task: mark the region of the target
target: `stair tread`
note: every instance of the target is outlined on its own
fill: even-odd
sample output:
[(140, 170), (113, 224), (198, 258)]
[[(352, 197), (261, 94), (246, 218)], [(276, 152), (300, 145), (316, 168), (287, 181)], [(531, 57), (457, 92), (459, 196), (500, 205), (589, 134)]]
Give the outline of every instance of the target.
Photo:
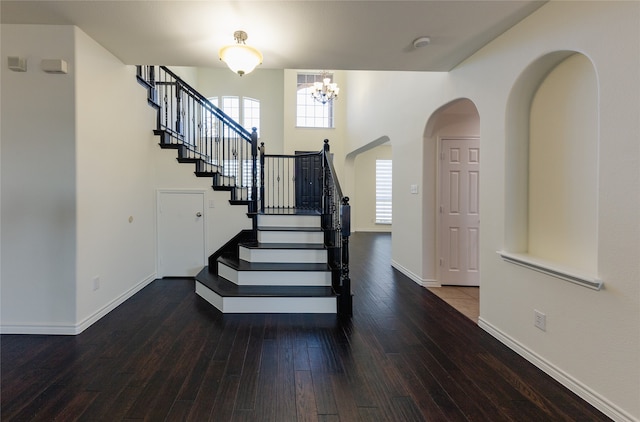
[(200, 283), (213, 291), (220, 296), (225, 297), (335, 297), (336, 295), (332, 288), (327, 286), (267, 286), (245, 285), (238, 285), (210, 272), (207, 266), (194, 278)]
[(325, 249), (324, 244), (316, 243), (318, 244), (310, 243), (269, 243), (247, 242), (243, 242), (238, 245), (250, 249), (268, 249), (291, 250), (321, 250)]
[(300, 227), (278, 226), (258, 226), (258, 231), (277, 231), (300, 232), (321, 232), (323, 231), (321, 227)]
[(217, 261), (239, 271), (303, 271), (307, 272), (330, 271), (328, 264), (324, 263), (263, 263), (249, 262), (235, 257), (227, 256), (220, 256)]

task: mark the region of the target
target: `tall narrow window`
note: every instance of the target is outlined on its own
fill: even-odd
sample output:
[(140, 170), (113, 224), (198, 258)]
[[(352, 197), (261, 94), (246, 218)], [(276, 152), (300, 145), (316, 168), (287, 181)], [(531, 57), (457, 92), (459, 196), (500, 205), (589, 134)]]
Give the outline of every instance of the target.
[[(312, 89), (315, 82), (322, 82), (323, 75), (319, 73), (312, 74), (298, 74), (297, 79), (297, 98), (296, 127), (326, 128), (334, 128), (334, 122), (333, 113), (334, 115), (333, 101), (323, 104), (313, 99), (311, 95)], [(332, 78), (332, 74), (327, 76)]]
[(257, 130), (260, 134), (260, 104), (259, 100), (247, 97), (243, 97), (243, 126), (251, 132), (254, 126)]
[(233, 96), (223, 96), (222, 99), (222, 110), (234, 120), (237, 122), (240, 122), (240, 104), (239, 97)]
[(375, 219), (377, 224), (392, 224), (392, 160), (384, 159), (376, 159), (376, 215)]

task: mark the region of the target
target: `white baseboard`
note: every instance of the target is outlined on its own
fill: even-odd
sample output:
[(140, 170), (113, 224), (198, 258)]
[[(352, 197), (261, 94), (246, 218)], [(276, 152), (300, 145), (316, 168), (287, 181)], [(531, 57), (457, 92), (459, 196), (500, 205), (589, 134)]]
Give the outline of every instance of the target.
[(153, 273), (119, 296), (80, 322), (74, 325), (57, 325), (45, 324), (15, 325), (0, 325), (0, 334), (20, 334), (43, 335), (75, 335), (79, 334), (131, 297), (154, 280), (156, 279), (156, 273)]
[(157, 274), (153, 273), (113, 300), (91, 315), (76, 325), (76, 330), (75, 334), (79, 334), (120, 305), (139, 291), (157, 278)]
[(639, 420), (614, 404), (558, 367), (551, 363), (482, 318), (481, 316), (478, 321), (478, 326), (524, 358), (600, 411), (615, 421), (622, 422), (638, 422)]
[(439, 287), (441, 286), (439, 282), (435, 280), (431, 279), (424, 279), (420, 277), (406, 268), (401, 265), (394, 260), (392, 260), (391, 263), (392, 267), (393, 267), (408, 277), (413, 281), (421, 286), (426, 287)]
[(389, 227), (379, 227), (381, 228), (375, 227), (369, 227), (367, 228), (358, 228), (352, 229), (352, 233), (357, 232), (364, 232), (383, 233), (387, 233), (391, 234), (392, 232), (391, 228)]

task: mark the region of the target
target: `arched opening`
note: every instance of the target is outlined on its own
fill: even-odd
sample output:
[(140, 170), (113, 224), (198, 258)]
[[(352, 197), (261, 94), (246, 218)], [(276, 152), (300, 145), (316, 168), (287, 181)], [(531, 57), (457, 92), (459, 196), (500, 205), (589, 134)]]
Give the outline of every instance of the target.
[(391, 232), (391, 224), (376, 224), (376, 159), (392, 159), (391, 142), (388, 136), (382, 136), (347, 154), (345, 158), (345, 170), (349, 184), (346, 191), (351, 192), (350, 199), (353, 231), (386, 232)]
[[(425, 191), (423, 197), (424, 220), (422, 237), (424, 254), (423, 272), (430, 281), (426, 287), (455, 286), (479, 286), (479, 218), (480, 122), (478, 110), (471, 100), (463, 98), (448, 102), (433, 113), (426, 126), (424, 136), (423, 176)], [(473, 293), (471, 297), (444, 297), (450, 304), (477, 321), (478, 311), (477, 293)], [(436, 294), (442, 294), (443, 289), (433, 289)], [(461, 292), (458, 288), (455, 296)]]

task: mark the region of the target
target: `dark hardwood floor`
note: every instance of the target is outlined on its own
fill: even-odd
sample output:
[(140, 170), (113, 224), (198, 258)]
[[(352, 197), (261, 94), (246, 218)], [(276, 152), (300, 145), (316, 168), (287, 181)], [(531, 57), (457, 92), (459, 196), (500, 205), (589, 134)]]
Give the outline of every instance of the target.
[(154, 282), (78, 336), (2, 335), (1, 340), (1, 419), (8, 421), (121, 421), (128, 420), (171, 421), (531, 421), (588, 421), (609, 420), (595, 409), (498, 342), (443, 301), (390, 267), (390, 235), (358, 233), (351, 238), (351, 274), (354, 291), (354, 317), (347, 322), (330, 315), (223, 315), (194, 294), (193, 279), (163, 279)]

